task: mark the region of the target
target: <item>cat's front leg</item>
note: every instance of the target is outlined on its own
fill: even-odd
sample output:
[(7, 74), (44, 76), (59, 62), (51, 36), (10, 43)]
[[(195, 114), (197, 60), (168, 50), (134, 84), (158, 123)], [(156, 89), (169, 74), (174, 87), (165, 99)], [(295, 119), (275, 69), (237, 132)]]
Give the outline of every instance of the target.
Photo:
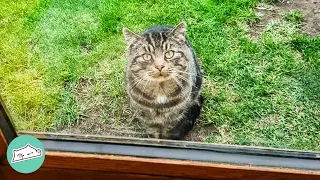
[[(178, 123), (176, 123), (174, 127), (168, 131), (168, 134), (167, 139), (180, 140), (184, 138), (191, 130), (200, 114), (201, 106), (201, 104), (194, 104), (186, 111), (184, 116), (180, 119), (179, 119)], [(201, 96), (199, 102), (199, 103), (203, 103), (203, 100)]]
[(151, 138), (155, 138), (158, 139), (162, 138), (162, 129), (163, 129), (161, 125), (159, 124), (151, 123), (153, 124), (149, 124), (148, 127), (148, 133)]

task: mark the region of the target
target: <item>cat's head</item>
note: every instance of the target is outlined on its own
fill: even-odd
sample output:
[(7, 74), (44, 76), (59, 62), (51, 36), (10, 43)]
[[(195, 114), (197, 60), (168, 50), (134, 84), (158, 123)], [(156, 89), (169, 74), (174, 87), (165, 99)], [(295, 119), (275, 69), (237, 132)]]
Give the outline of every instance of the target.
[(128, 71), (134, 75), (132, 76), (143, 78), (146, 80), (160, 81), (168, 79), (188, 71), (192, 57), (191, 51), (190, 50), (186, 43), (186, 22), (181, 22), (175, 27), (163, 27), (159, 26), (149, 30), (141, 34), (137, 34), (126, 28), (123, 28), (123, 34), (125, 38), (127, 44), (128, 50)]

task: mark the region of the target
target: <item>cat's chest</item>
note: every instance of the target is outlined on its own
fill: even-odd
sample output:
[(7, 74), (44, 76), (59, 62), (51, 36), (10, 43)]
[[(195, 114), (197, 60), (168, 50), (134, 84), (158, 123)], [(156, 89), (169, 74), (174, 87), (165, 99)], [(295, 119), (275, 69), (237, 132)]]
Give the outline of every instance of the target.
[(142, 120), (144, 120), (147, 122), (145, 123), (156, 124), (163, 124), (175, 121), (179, 119), (183, 116), (183, 109), (172, 109), (169, 111), (160, 111), (155, 109), (155, 110), (149, 112), (142, 115)]
[(166, 110), (178, 107), (182, 106), (181, 105), (181, 103), (185, 103), (188, 98), (189, 93), (185, 93), (186, 91), (182, 88), (171, 81), (166, 81), (168, 82), (153, 82), (143, 86), (140, 86), (132, 90), (130, 96), (135, 104), (139, 106), (140, 108), (149, 110), (160, 109)]
[(155, 101), (160, 104), (162, 104), (166, 102), (168, 98), (167, 97), (166, 95), (160, 95), (156, 96), (156, 97)]
[(179, 86), (174, 82), (170, 80), (168, 81), (160, 82), (156, 82), (156, 81), (152, 83), (146, 87), (146, 92), (150, 94), (156, 102), (161, 103), (163, 103), (171, 97), (173, 93), (179, 90)]

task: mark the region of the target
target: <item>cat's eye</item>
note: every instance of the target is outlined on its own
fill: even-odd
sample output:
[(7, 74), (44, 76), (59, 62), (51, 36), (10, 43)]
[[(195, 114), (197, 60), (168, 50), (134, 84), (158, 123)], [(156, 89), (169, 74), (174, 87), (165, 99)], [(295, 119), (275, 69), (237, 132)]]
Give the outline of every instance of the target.
[(169, 59), (173, 57), (174, 56), (174, 52), (170, 50), (171, 51), (167, 51), (165, 54), (165, 58)]
[(148, 61), (149, 60), (152, 58), (150, 54), (144, 54), (143, 57), (143, 59)]

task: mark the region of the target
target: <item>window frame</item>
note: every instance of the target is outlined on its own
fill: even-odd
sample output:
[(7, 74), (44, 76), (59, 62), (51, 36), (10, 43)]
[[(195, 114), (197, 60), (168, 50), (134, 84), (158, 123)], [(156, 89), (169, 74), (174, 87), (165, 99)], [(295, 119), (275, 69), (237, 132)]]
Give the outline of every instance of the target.
[[(61, 177), (75, 179), (86, 177), (91, 178), (95, 177), (100, 179), (110, 177), (114, 179), (124, 178), (139, 179), (252, 179), (320, 179), (320, 152), (289, 150), (270, 148), (217, 144), (211, 144), (171, 140), (146, 139), (118, 137), (110, 137), (90, 135), (81, 135), (16, 131), (11, 118), (0, 96), (0, 174), (0, 179), (12, 179), (21, 178), (40, 179), (44, 177), (51, 179), (55, 179)], [(33, 135), (39, 139), (44, 144), (46, 151), (46, 157), (43, 166), (35, 172), (27, 175), (18, 173), (10, 167), (6, 158), (6, 150), (10, 142), (15, 138), (24, 134)], [(1, 178), (1, 173), (5, 177)]]

